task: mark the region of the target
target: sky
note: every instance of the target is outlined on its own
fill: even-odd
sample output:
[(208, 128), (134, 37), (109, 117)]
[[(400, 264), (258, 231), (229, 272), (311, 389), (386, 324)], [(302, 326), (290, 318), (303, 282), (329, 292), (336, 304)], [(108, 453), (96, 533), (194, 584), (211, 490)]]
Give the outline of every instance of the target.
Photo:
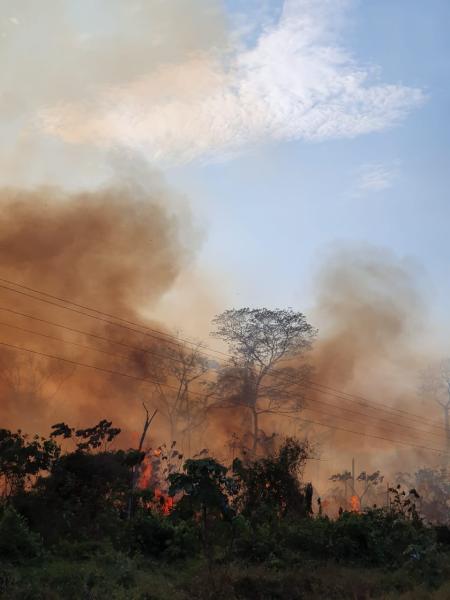
[(447, 276), (450, 242), (447, 225), (450, 214), (448, 195), (450, 173), (448, 108), (449, 104), (449, 43), (444, 28), (450, 14), (450, 6), (444, 2), (430, 2), (426, 8), (419, 2), (381, 2), (356, 2), (349, 6), (342, 41), (356, 63), (376, 68), (381, 81), (393, 85), (403, 84), (421, 90), (424, 95), (423, 103), (411, 109), (400, 122), (366, 134), (315, 141), (300, 139), (268, 144), (235, 160), (198, 167), (194, 176), (191, 167), (175, 174), (194, 186), (201, 179), (205, 195), (215, 199), (207, 208), (211, 226), (206, 255), (214, 262), (220, 260), (226, 246), (228, 268), (233, 272), (245, 272), (244, 283), (234, 292), (249, 298), (270, 298), (272, 303), (297, 305), (302, 297), (309, 302), (310, 277), (321, 257), (337, 241), (367, 243), (388, 248), (399, 258), (414, 261), (427, 288), (432, 288), (434, 308), (446, 317), (450, 284)]
[(78, 189), (100, 185), (125, 162), (140, 173), (157, 171), (185, 199), (203, 236), (193, 267), (164, 299), (166, 312), (177, 312), (177, 297), (188, 295), (195, 304), (197, 285), (201, 296), (213, 298), (211, 311), (240, 305), (291, 306), (307, 311), (314, 303), (314, 275), (323, 259), (341, 245), (382, 248), (395, 259), (413, 266), (435, 320), (448, 324), (450, 238), (449, 229), (450, 137), (448, 111), (450, 97), (449, 36), (450, 5), (447, 0), (257, 0), (193, 0), (165, 1), (71, 0), (38, 2), (0, 0), (0, 184), (30, 187), (42, 184)]

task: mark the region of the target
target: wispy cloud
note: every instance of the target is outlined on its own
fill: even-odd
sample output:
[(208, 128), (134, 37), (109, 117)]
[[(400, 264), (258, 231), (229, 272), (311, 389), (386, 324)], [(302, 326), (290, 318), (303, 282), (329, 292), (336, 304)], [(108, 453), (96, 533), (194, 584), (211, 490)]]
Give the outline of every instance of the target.
[(379, 163), (368, 163), (361, 166), (357, 171), (356, 181), (353, 196), (360, 197), (370, 193), (379, 192), (391, 188), (398, 174), (398, 165), (387, 165)]
[[(255, 144), (287, 140), (321, 140), (352, 137), (384, 129), (396, 123), (424, 100), (422, 90), (403, 85), (382, 83), (374, 77), (377, 70), (358, 65), (353, 57), (343, 48), (338, 29), (348, 3), (343, 0), (286, 0), (279, 20), (265, 27), (251, 48), (237, 45), (233, 52), (222, 53), (206, 52), (192, 56), (181, 62), (161, 64), (146, 75), (126, 84), (100, 89), (96, 97), (87, 103), (67, 102), (40, 112), (40, 122), (45, 131), (72, 143), (85, 142), (109, 146), (123, 145), (142, 150), (149, 159), (156, 161), (182, 162), (196, 159), (209, 160), (233, 154)], [(389, 175), (379, 165), (361, 176), (361, 189), (380, 189), (389, 184)]]

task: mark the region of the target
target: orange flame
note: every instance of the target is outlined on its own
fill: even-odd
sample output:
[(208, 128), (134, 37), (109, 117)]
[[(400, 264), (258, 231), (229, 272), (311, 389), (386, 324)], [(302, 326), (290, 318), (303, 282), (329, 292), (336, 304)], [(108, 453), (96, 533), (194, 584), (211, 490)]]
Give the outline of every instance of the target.
[(146, 490), (154, 487), (154, 497), (151, 501), (146, 503), (147, 509), (153, 507), (160, 511), (164, 515), (168, 515), (172, 511), (174, 504), (174, 500), (168, 493), (155, 486), (158, 473), (157, 468), (154, 474), (154, 460), (159, 458), (162, 453), (161, 447), (151, 452), (147, 452), (140, 466), (140, 471), (137, 486), (140, 490)]
[(167, 495), (158, 488), (155, 491), (155, 498), (159, 505), (161, 511), (164, 515), (168, 515), (171, 511), (174, 505), (174, 501), (172, 497)]
[(354, 512), (360, 512), (360, 507), (361, 509), (360, 502), (358, 496), (354, 495), (350, 497), (350, 503), (351, 511)]
[(153, 469), (152, 462), (146, 456), (141, 466), (141, 471), (138, 482), (138, 488), (142, 490), (146, 489), (149, 487), (152, 475)]

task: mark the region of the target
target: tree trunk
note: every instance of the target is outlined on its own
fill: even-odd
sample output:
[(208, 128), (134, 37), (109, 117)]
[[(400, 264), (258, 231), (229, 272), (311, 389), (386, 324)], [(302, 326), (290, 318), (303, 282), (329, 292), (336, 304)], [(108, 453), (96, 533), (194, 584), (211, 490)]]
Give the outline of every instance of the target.
[(253, 423), (253, 443), (252, 450), (254, 457), (256, 456), (258, 444), (258, 429), (259, 431), (258, 422), (258, 414), (255, 408), (252, 409)]
[[(135, 465), (131, 471), (131, 483), (127, 506), (127, 516), (129, 520), (132, 518), (134, 510), (134, 493), (137, 485), (139, 474), (139, 465)], [(141, 452), (143, 448), (148, 429), (157, 413), (157, 409), (155, 409), (151, 417), (149, 416), (149, 412), (144, 402), (143, 406), (146, 413), (146, 416), (138, 448), (138, 452)]]

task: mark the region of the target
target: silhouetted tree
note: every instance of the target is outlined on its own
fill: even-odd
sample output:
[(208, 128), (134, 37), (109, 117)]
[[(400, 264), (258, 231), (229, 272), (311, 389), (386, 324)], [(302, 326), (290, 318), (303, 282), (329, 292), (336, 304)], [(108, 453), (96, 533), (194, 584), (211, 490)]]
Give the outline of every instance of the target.
[(78, 450), (83, 451), (89, 451), (101, 449), (105, 452), (108, 446), (121, 431), (121, 429), (112, 427), (112, 422), (103, 419), (96, 425), (92, 427), (84, 429), (80, 429), (70, 428), (67, 424), (63, 422), (52, 425), (52, 430), (51, 437), (61, 437), (64, 439), (73, 439)]
[(305, 364), (300, 364), (299, 360), (310, 347), (317, 331), (307, 322), (303, 314), (289, 309), (257, 309), (244, 308), (227, 310), (213, 319), (214, 328), (212, 335), (227, 342), (231, 356), (229, 363), (219, 371), (216, 391), (223, 399), (216, 403), (217, 407), (226, 408), (243, 407), (251, 416), (252, 452), (256, 453), (261, 440), (260, 416), (266, 414), (288, 415), (297, 412), (301, 408), (302, 391), (310, 370)]
[(14, 495), (24, 489), (27, 483), (32, 483), (42, 471), (49, 471), (60, 456), (60, 448), (53, 440), (35, 435), (31, 440), (20, 431), (12, 432), (6, 429), (0, 429), (0, 494), (4, 499)]
[(183, 472), (169, 475), (170, 486), (169, 493), (172, 497), (180, 493), (182, 496), (177, 505), (177, 511), (190, 514), (198, 513), (201, 519), (202, 527), (202, 537), (205, 554), (210, 551), (209, 528), (209, 521), (211, 516), (226, 518), (231, 516), (229, 504), (229, 495), (232, 490), (233, 480), (227, 476), (227, 468), (212, 458), (206, 457), (199, 459), (188, 459), (183, 466)]
[(344, 483), (345, 502), (347, 503), (347, 492), (349, 485), (352, 494), (358, 498), (359, 504), (362, 507), (364, 499), (383, 482), (384, 478), (378, 470), (370, 474), (363, 470), (355, 479), (354, 484), (351, 473), (347, 470), (340, 473), (335, 474), (330, 477), (330, 481)]
[(181, 343), (166, 344), (156, 360), (157, 368), (155, 370), (155, 360), (152, 355), (140, 357), (141, 367), (146, 375), (151, 376), (155, 383), (156, 395), (153, 400), (162, 416), (168, 421), (170, 441), (175, 441), (184, 446), (187, 453), (191, 453), (191, 440), (193, 431), (202, 425), (207, 417), (206, 409), (211, 391), (205, 377), (209, 370), (209, 363), (203, 352), (200, 344), (192, 346)]

